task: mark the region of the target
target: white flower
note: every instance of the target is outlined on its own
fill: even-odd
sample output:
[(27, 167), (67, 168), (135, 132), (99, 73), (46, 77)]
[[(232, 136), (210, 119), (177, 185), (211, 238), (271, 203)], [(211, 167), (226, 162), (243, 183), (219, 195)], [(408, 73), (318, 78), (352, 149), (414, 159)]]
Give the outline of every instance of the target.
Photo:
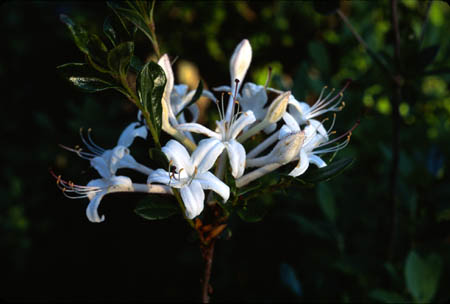
[[(216, 132), (213, 131), (197, 123), (192, 123), (180, 124), (177, 128), (181, 130), (204, 134), (210, 137), (209, 139), (200, 140), (199, 146), (208, 154), (217, 158), (225, 148), (227, 151), (232, 171), (232, 175), (236, 178), (242, 176), (245, 168), (246, 153), (244, 147), (235, 139), (246, 126), (256, 121), (252, 111), (248, 111), (241, 114), (238, 119), (233, 119), (230, 124), (227, 120), (216, 121), (217, 127)], [(238, 117), (235, 114), (233, 118)]]
[[(192, 99), (195, 93), (195, 90), (188, 92), (188, 86), (183, 84), (178, 85), (174, 85), (174, 75), (168, 55), (165, 54), (159, 59), (158, 63), (164, 70), (166, 77), (166, 84), (163, 96), (163, 129), (171, 134), (168, 129), (175, 127), (180, 123), (184, 123), (186, 122), (183, 110)], [(192, 122), (196, 122), (199, 115), (199, 110), (197, 104), (193, 103), (188, 109), (192, 115)], [(214, 100), (215, 98), (213, 94), (207, 90), (203, 90), (201, 95)], [(185, 135), (192, 141), (194, 141), (192, 135), (186, 132)]]
[[(335, 120), (334, 118), (331, 126), (327, 132), (322, 124), (316, 120), (311, 119), (303, 131), (305, 135), (304, 142), (298, 157), (299, 161), (295, 168), (288, 174), (295, 177), (296, 177), (304, 173), (308, 169), (310, 162), (320, 168), (324, 167), (327, 165), (323, 159), (318, 155), (337, 151), (345, 147), (349, 142), (351, 133), (355, 126), (344, 134), (332, 140), (329, 140), (329, 136), (335, 132), (331, 131), (334, 125)], [(286, 123), (281, 129), (279, 135), (280, 139), (294, 132), (299, 132), (300, 127), (296, 120), (288, 113), (284, 114), (283, 118)], [(345, 141), (331, 147), (325, 147), (336, 142), (345, 136), (347, 137)]]
[(180, 189), (180, 194), (186, 209), (186, 215), (190, 220), (199, 215), (203, 209), (205, 196), (204, 190), (212, 190), (221, 196), (225, 202), (228, 200), (230, 193), (229, 187), (208, 171), (214, 164), (216, 157), (210, 153), (205, 145), (200, 145), (193, 153), (191, 157), (185, 147), (175, 140), (170, 140), (162, 149), (172, 165), (174, 170), (170, 172), (162, 169), (155, 170), (148, 178), (147, 183), (159, 183), (167, 185), (171, 187)]
[(94, 143), (90, 135), (92, 129), (88, 129), (87, 141), (82, 134), (82, 129), (80, 129), (80, 135), (83, 142), (85, 144), (89, 151), (83, 151), (81, 148), (75, 149), (60, 145), (64, 148), (76, 153), (81, 157), (85, 159), (90, 160), (91, 166), (97, 170), (102, 177), (110, 177), (114, 175), (119, 168), (127, 168), (136, 170), (147, 175), (151, 173), (151, 169), (137, 162), (130, 154), (129, 148), (136, 137), (140, 137), (146, 140), (147, 134), (147, 130), (146, 126), (141, 126), (136, 121), (127, 126), (120, 136), (116, 147), (105, 150)]
[(53, 172), (51, 172), (57, 180), (57, 184), (65, 196), (72, 199), (89, 198), (90, 202), (86, 210), (86, 214), (89, 221), (97, 223), (103, 222), (105, 219), (104, 214), (100, 217), (98, 213), (98, 209), (101, 199), (107, 194), (117, 192), (139, 192), (165, 194), (172, 194), (171, 189), (165, 186), (141, 184), (136, 184), (132, 183), (131, 179), (125, 176), (110, 176), (112, 177), (91, 180), (86, 186), (77, 185), (73, 183), (62, 180), (60, 176), (56, 176)]

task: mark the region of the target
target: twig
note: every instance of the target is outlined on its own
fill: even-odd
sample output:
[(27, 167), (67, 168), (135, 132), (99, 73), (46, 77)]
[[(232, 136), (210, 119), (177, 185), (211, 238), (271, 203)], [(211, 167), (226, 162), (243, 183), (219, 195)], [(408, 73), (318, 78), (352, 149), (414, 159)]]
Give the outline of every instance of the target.
[(210, 301), (210, 293), (212, 293), (212, 288), (210, 284), (209, 283), (211, 275), (211, 273), (213, 258), (215, 242), (215, 238), (213, 238), (210, 242), (203, 247), (202, 248), (202, 253), (205, 264), (204, 269), (204, 274), (202, 282), (202, 303), (209, 303)]

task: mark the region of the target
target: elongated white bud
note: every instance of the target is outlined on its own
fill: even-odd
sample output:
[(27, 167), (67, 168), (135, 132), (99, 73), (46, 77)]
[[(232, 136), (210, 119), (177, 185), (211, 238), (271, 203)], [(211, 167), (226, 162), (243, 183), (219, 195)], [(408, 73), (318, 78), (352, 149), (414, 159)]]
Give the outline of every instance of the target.
[(265, 118), (264, 119), (265, 122), (270, 123), (275, 123), (279, 121), (282, 117), (286, 110), (289, 100), (291, 93), (290, 91), (287, 91), (277, 97), (270, 105)]

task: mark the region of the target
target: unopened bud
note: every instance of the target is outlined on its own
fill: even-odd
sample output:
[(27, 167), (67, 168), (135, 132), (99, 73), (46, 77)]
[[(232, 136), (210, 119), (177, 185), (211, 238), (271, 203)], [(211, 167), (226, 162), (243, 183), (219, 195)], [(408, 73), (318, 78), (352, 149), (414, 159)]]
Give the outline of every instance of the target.
[(244, 38), (238, 45), (235, 49), (230, 61), (230, 72), (232, 81), (238, 79), (241, 83), (245, 75), (251, 62), (252, 56), (252, 49), (250, 44), (248, 40)]
[(280, 95), (273, 101), (269, 107), (268, 111), (265, 118), (264, 117), (264, 122), (269, 123), (275, 123), (279, 121), (282, 117), (286, 110), (289, 100), (291, 93), (292, 92), (288, 91)]
[(302, 147), (304, 140), (304, 132), (296, 132), (281, 139), (274, 148), (271, 154), (274, 160), (279, 163), (283, 164), (283, 165), (288, 163), (294, 159), (295, 157), (299, 155), (300, 148)]

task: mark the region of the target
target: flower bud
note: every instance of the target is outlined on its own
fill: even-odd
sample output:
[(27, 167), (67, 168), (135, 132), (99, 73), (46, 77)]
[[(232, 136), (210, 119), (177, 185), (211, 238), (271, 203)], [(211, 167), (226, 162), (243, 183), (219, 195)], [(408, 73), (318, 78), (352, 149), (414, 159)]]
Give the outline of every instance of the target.
[(251, 62), (252, 56), (252, 49), (250, 44), (248, 40), (244, 38), (239, 44), (234, 51), (230, 61), (230, 71), (232, 83), (234, 83), (234, 80), (237, 79), (241, 82), (245, 76)]
[(286, 136), (279, 141), (270, 154), (272, 155), (272, 159), (276, 162), (283, 164), (283, 165), (288, 163), (294, 159), (299, 153), (301, 147), (302, 147), (304, 139), (304, 132), (297, 132), (290, 135)]
[(268, 124), (271, 123), (275, 123), (279, 121), (282, 117), (286, 110), (289, 100), (291, 93), (292, 92), (288, 91), (280, 95), (273, 101), (269, 107), (265, 119), (264, 117), (264, 122)]

